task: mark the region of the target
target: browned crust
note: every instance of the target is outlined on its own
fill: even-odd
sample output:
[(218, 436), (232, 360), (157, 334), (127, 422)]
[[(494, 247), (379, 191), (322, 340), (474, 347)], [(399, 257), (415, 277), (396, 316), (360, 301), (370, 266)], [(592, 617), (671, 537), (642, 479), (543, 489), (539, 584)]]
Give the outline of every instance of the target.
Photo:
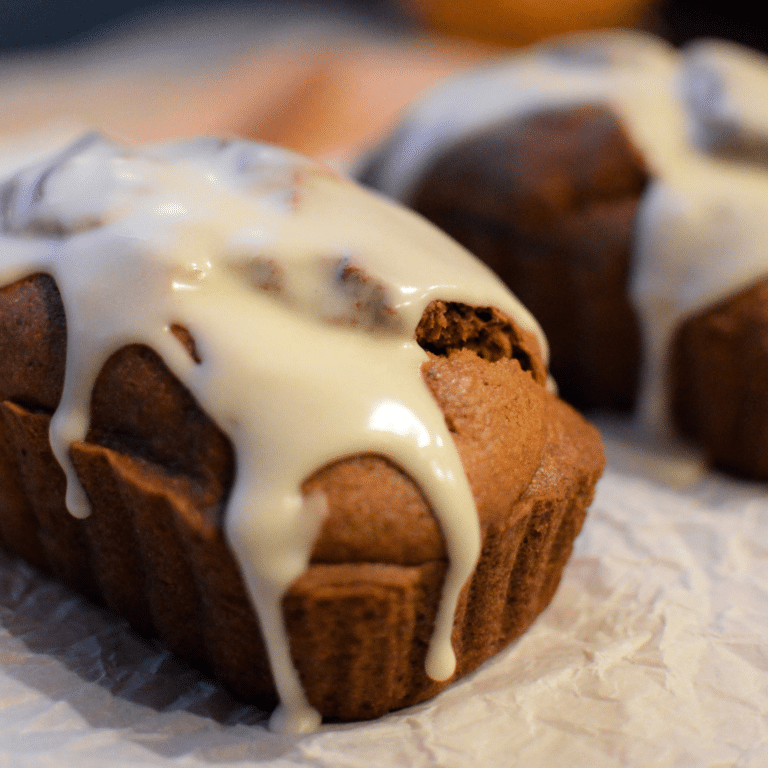
[(768, 479), (768, 410), (766, 403), (768, 384), (768, 278), (762, 278), (733, 295), (686, 318), (675, 333), (670, 349), (670, 386), (673, 415), (680, 430), (702, 446), (713, 464), (730, 472), (762, 480)]
[[(229, 441), (152, 351), (134, 344), (114, 354), (98, 378), (92, 401), (92, 425), (85, 442), (73, 445), (71, 456), (95, 511), (85, 522), (71, 519), (63, 504), (63, 475), (50, 452), (46, 430), (62, 386), (50, 378), (63, 375), (64, 316), (52, 279), (38, 274), (0, 290), (0, 480), (0, 537), (4, 544), (42, 568), (115, 609), (142, 632), (156, 635), (189, 662), (212, 671), (241, 698), (266, 705), (274, 702), (274, 690), (256, 620), (219, 523), (233, 475), (234, 459)], [(494, 363), (471, 350), (438, 345), (423, 367), (425, 380), (445, 413), (476, 497), (483, 535), (483, 556), (471, 583), (465, 588), (453, 632), (462, 676), (520, 634), (551, 599), (603, 466), (602, 448), (597, 432), (533, 378), (542, 365), (536, 343), (511, 324), (513, 339)], [(416, 485), (397, 466), (379, 456), (354, 456), (320, 470), (304, 483), (305, 493), (323, 490), (332, 509), (314, 548), (310, 569), (293, 584), (284, 602), (294, 658), (311, 701), (327, 718), (369, 718), (429, 697), (446, 685), (429, 680), (422, 669), (446, 565), (444, 545), (438, 524)], [(498, 348), (499, 317), (494, 314), (493, 349)], [(476, 335), (477, 325), (471, 317), (464, 335)], [(531, 371), (523, 371), (519, 359), (529, 356)], [(19, 371), (19, 359), (32, 369)]]

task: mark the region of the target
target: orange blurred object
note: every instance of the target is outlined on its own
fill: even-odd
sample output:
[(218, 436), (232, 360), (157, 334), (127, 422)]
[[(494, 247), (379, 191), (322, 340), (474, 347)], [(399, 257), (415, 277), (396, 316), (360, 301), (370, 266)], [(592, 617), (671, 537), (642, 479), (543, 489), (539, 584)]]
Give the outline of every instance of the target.
[(573, 31), (614, 27), (641, 26), (657, 0), (401, 0), (406, 9), (425, 26), (436, 31), (493, 43), (514, 46), (525, 45), (552, 35)]

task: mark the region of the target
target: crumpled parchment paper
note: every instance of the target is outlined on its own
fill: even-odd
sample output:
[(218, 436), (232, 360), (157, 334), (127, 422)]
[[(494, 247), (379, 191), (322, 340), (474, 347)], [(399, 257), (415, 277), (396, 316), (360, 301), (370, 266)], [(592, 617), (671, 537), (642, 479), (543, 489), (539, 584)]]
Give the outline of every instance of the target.
[(619, 468), (609, 465), (558, 592), (549, 608), (516, 644), (432, 701), (369, 723), (327, 725), (311, 736), (276, 736), (266, 729), (265, 713), (241, 705), (155, 645), (132, 634), (126, 625), (7, 555), (0, 557), (0, 765), (72, 768), (127, 766), (344, 766), (591, 766), (732, 766), (762, 768), (768, 764), (768, 487), (709, 473), (682, 488), (659, 481), (656, 464), (639, 461), (632, 470), (618, 460)]
[[(518, 642), (431, 702), (367, 723), (325, 726), (308, 736), (274, 735), (266, 729), (266, 713), (237, 703), (218, 687), (182, 665), (161, 648), (132, 634), (124, 623), (0, 551), (0, 766), (75, 768), (134, 766), (247, 766), (337, 768), (368, 766), (518, 766), (606, 766), (693, 766), (763, 768), (768, 765), (768, 485), (742, 482), (713, 473), (681, 472), (686, 460), (634, 442), (631, 429), (616, 430), (605, 426), (609, 465), (554, 602)], [(0, 171), (8, 171), (10, 161), (0, 153)], [(37, 152), (39, 141), (31, 140), (27, 154)]]

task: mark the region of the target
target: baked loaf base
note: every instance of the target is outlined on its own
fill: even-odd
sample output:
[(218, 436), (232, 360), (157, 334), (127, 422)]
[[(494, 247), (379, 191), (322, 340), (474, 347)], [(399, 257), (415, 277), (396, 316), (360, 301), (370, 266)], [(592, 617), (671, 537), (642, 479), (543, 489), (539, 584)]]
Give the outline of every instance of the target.
[(768, 481), (768, 410), (765, 405), (768, 388), (768, 282), (767, 278), (756, 282), (734, 295), (687, 318), (676, 331), (671, 348), (671, 387), (673, 416), (680, 431), (701, 445), (714, 465), (735, 474)]
[[(132, 345), (115, 353), (99, 376), (92, 398), (91, 427), (85, 442), (72, 445), (71, 455), (94, 510), (89, 519), (75, 520), (64, 509), (64, 477), (50, 450), (47, 429), (61, 391), (66, 331), (62, 307), (52, 278), (38, 274), (0, 290), (0, 537), (4, 546), (126, 618), (139, 632), (157, 637), (189, 663), (213, 674), (238, 697), (266, 708), (276, 703), (274, 686), (256, 618), (222, 531), (221, 518), (235, 467), (230, 443), (150, 348)], [(543, 367), (530, 338), (490, 310), (443, 306), (426, 315), (432, 353), (422, 371), (453, 432), (477, 501), (483, 540), (481, 560), (459, 603), (452, 640), (459, 664), (452, 680), (470, 671), (522, 633), (552, 598), (605, 462), (597, 431), (543, 387)], [(365, 455), (350, 457), (319, 471), (304, 483), (305, 493), (325, 492), (331, 511), (314, 549), (310, 567), (292, 586), (283, 601), (292, 654), (310, 703), (327, 718), (347, 720), (371, 718), (430, 697), (450, 683), (430, 680), (423, 668), (447, 562), (438, 524), (415, 484), (386, 458)], [(180, 330), (179, 338), (194, 355), (194, 342)]]

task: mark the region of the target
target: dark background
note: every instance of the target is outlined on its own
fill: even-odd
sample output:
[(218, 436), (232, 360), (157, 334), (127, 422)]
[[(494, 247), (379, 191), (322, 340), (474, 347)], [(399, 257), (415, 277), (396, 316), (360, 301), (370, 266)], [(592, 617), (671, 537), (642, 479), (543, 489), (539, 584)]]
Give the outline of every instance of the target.
[(768, 50), (768, 24), (765, 20), (765, 4), (757, 0), (669, 0), (661, 4), (660, 15), (665, 28), (666, 36), (675, 44), (702, 37), (718, 37), (732, 40), (763, 51)]
[(154, 20), (168, 21), (178, 16), (196, 14), (258, 13), (265, 20), (282, 18), (288, 14), (316, 11), (320, 8), (330, 7), (334, 12), (382, 25), (407, 26), (410, 22), (394, 0), (0, 0), (0, 51), (36, 50), (67, 46), (115, 35), (137, 23), (150, 23)]
[[(0, 50), (32, 50), (66, 46), (94, 39), (112, 36), (136, 23), (151, 23), (153, 19), (172, 20), (174, 16), (203, 13), (218, 14), (253, 12), (268, 20), (329, 6), (337, 12), (378, 24), (405, 27), (411, 24), (396, 0), (0, 0)], [(682, 43), (697, 37), (716, 36), (734, 40), (764, 51), (768, 49), (768, 26), (763, 19), (762, 4), (751, 0), (660, 0), (657, 16), (660, 32), (674, 43)], [(477, 0), (478, 12), (482, 12), (482, 0)]]

